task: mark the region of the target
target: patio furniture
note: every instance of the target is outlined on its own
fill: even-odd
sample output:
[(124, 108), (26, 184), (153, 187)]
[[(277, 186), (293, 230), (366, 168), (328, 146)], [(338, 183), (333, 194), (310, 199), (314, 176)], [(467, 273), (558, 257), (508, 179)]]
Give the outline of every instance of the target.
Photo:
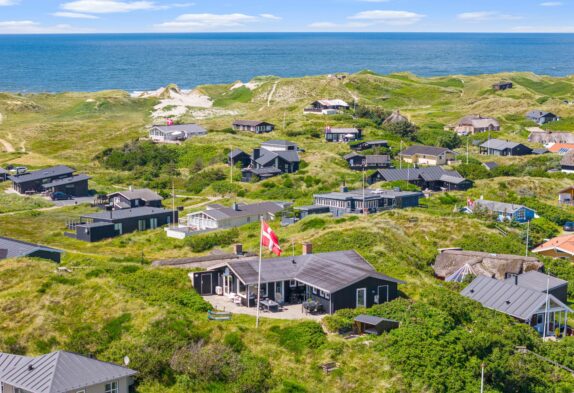
[(335, 362), (329, 362), (324, 364), (323, 364), (320, 366), (323, 370), (325, 373), (329, 373), (339, 368), (337, 363)]
[(239, 306), (241, 306), (241, 297), (239, 295), (235, 295), (233, 298), (233, 303)]
[(274, 311), (272, 310), (278, 311), (279, 305), (278, 303), (270, 299), (265, 299), (261, 301), (260, 302), (260, 308), (264, 310), (265, 311), (269, 312)]
[(302, 303), (302, 307), (304, 312), (314, 314), (318, 312), (322, 309), (322, 305), (317, 301), (313, 300), (307, 300)]

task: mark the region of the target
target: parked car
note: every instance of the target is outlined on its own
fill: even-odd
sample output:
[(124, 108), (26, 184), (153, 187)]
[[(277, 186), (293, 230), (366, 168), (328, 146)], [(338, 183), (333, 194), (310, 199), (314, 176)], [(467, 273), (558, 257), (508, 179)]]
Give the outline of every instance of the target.
[(73, 199), (72, 196), (62, 192), (53, 192), (50, 196), (53, 201), (62, 200), (69, 200)]
[(564, 231), (570, 232), (574, 231), (574, 222), (566, 222), (563, 227)]

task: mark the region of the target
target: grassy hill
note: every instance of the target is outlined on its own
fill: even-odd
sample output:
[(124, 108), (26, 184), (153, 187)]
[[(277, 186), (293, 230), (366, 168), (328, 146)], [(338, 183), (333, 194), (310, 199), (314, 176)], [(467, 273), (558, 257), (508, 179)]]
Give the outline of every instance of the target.
[[(151, 260), (202, 255), (217, 250), (230, 251), (232, 242), (241, 242), (249, 250), (257, 250), (258, 226), (254, 223), (229, 234), (230, 243), (200, 249), (191, 242), (166, 239), (162, 229), (130, 234), (90, 245), (64, 236), (66, 221), (93, 210), (85, 205), (60, 208), (42, 199), (0, 195), (0, 234), (65, 249), (63, 264), (73, 272), (57, 274), (55, 265), (44, 261), (25, 259), (0, 261), (0, 351), (34, 354), (60, 349), (96, 354), (101, 359), (119, 362), (129, 354), (133, 368), (140, 370), (139, 392), (152, 392), (473, 392), (479, 390), (480, 364), (485, 361), (487, 392), (565, 392), (574, 389), (573, 376), (514, 351), (521, 344), (574, 369), (574, 341), (570, 338), (557, 343), (542, 343), (531, 329), (458, 296), (459, 287), (434, 280), (431, 266), (439, 248), (454, 247), (497, 253), (525, 253), (525, 227), (496, 223), (489, 218), (464, 215), (456, 212), (468, 198), (488, 198), (532, 205), (542, 217), (532, 222), (529, 244), (559, 233), (563, 220), (574, 220), (574, 209), (556, 207), (556, 192), (574, 182), (572, 176), (546, 172), (558, 165), (558, 156), (494, 158), (502, 168), (488, 173), (479, 163), (490, 160), (469, 143), (469, 161), (466, 165), (466, 139), (456, 140), (443, 127), (470, 113), (499, 117), (503, 130), (492, 135), (527, 143), (524, 114), (534, 107), (551, 111), (564, 118), (551, 128), (574, 132), (574, 107), (562, 103), (574, 90), (573, 78), (551, 78), (527, 73), (423, 78), (407, 73), (381, 75), (366, 71), (340, 78), (322, 76), (288, 79), (266, 76), (244, 84), (201, 86), (195, 91), (211, 98), (212, 108), (189, 107), (180, 120), (199, 122), (211, 133), (178, 146), (159, 146), (136, 140), (147, 135), (146, 127), (162, 120), (151, 120), (154, 107), (163, 97), (135, 98), (121, 91), (32, 95), (0, 94), (0, 145), (11, 152), (0, 152), (0, 165), (24, 165), (32, 168), (65, 163), (88, 173), (97, 192), (106, 192), (130, 185), (150, 187), (169, 194), (173, 180), (179, 205), (189, 213), (212, 201), (229, 205), (230, 201), (291, 200), (298, 205), (311, 203), (313, 193), (336, 190), (344, 180), (351, 188), (361, 186), (361, 174), (349, 170), (342, 156), (350, 151), (348, 145), (324, 143), (321, 133), (325, 126), (362, 126), (368, 139), (388, 139), (394, 156), (402, 143), (451, 144), (462, 156), (456, 168), (476, 182), (470, 191), (435, 195), (424, 201), (426, 208), (391, 211), (367, 216), (309, 217), (285, 229), (273, 223), (284, 249), (300, 253), (300, 243), (312, 241), (315, 252), (355, 249), (380, 271), (406, 281), (400, 288), (403, 298), (368, 312), (401, 320), (402, 328), (381, 337), (345, 340), (330, 331), (349, 323), (352, 312), (325, 319), (324, 330), (317, 323), (266, 319), (257, 331), (252, 317), (236, 315), (228, 323), (207, 322), (208, 305), (192, 289), (185, 270), (150, 267)], [(252, 149), (267, 139), (290, 139), (305, 149), (301, 171), (255, 184), (230, 183), (225, 158), (231, 148)], [(411, 141), (372, 120), (347, 114), (328, 117), (303, 115), (303, 108), (315, 99), (340, 98), (364, 107), (401, 111), (419, 128)], [(273, 134), (263, 135), (230, 131), (230, 123), (237, 118), (265, 120), (278, 125)], [(545, 261), (555, 274), (574, 281), (574, 268), (565, 261)], [(515, 89), (494, 93), (489, 86), (503, 79), (513, 81)], [(325, 375), (318, 365), (330, 361), (339, 362), (340, 369)], [(211, 234), (198, 237), (208, 245)]]

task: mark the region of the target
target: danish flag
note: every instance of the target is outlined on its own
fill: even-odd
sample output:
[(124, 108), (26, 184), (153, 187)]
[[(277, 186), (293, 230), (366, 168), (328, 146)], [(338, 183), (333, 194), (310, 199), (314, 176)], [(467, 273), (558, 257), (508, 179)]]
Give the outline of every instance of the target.
[(167, 126), (172, 126), (174, 123), (172, 119), (167, 119)]
[(261, 236), (261, 246), (266, 247), (270, 251), (280, 257), (282, 251), (279, 245), (277, 236), (275, 233), (265, 221), (262, 221)]

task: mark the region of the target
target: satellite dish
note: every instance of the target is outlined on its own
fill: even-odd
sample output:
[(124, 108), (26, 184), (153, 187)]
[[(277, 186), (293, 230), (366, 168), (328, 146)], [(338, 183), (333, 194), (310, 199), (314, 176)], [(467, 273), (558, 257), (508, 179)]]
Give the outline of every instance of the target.
[(124, 361), (124, 365), (127, 367), (130, 363), (130, 358), (127, 356), (125, 356), (123, 360)]

